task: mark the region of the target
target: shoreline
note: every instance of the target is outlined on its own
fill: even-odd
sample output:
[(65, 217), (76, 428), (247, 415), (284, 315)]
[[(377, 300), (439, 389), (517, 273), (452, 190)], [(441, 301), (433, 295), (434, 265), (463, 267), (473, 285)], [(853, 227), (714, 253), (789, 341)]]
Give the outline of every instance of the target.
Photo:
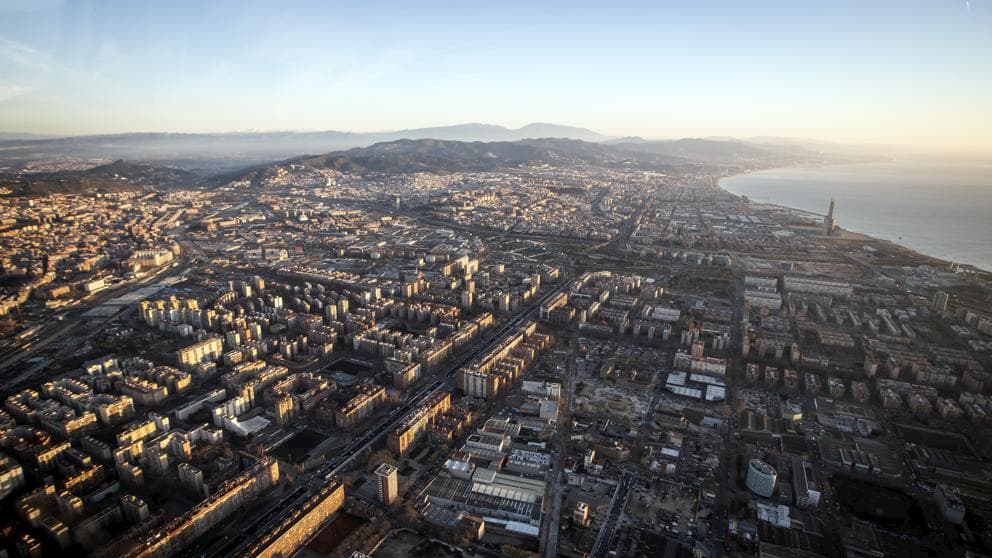
[[(717, 187), (721, 190), (740, 199), (748, 199), (747, 203), (765, 205), (820, 218), (824, 218), (825, 214), (801, 209), (774, 202), (756, 201), (745, 195), (733, 192), (723, 185), (724, 180), (758, 173), (778, 171), (793, 171), (799, 169), (817, 169), (830, 167), (864, 165), (890, 161), (864, 161), (866, 162), (772, 167), (722, 176), (717, 179)], [(865, 242), (871, 241), (885, 244), (918, 259), (939, 262), (949, 269), (953, 266), (967, 269), (974, 273), (985, 274), (992, 274), (992, 269), (985, 269), (973, 263), (959, 262), (948, 260), (939, 256), (930, 255), (894, 241), (838, 226), (839, 230), (866, 238)], [(931, 265), (922, 262), (920, 265)], [(846, 239), (852, 241), (856, 239)]]

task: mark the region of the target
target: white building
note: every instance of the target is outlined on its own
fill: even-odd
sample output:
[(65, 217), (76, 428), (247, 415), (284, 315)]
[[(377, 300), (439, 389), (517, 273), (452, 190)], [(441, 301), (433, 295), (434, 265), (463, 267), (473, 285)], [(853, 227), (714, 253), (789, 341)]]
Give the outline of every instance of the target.
[(773, 467), (763, 461), (756, 459), (750, 459), (746, 479), (746, 486), (754, 493), (760, 496), (767, 497), (771, 497), (774, 492), (777, 477), (777, 473)]
[(815, 471), (810, 463), (803, 459), (798, 458), (793, 461), (792, 481), (797, 505), (802, 508), (814, 507), (818, 505), (821, 495), (817, 481)]

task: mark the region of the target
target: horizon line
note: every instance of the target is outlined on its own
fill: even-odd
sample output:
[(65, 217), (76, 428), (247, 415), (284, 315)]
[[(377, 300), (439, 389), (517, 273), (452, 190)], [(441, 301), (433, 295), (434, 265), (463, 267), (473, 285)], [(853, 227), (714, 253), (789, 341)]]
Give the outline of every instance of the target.
[[(534, 125), (556, 126), (581, 130), (601, 136), (601, 140), (587, 140), (563, 136), (538, 136), (523, 139), (572, 139), (594, 143), (602, 143), (630, 138), (653, 142), (676, 141), (691, 139), (715, 141), (733, 141), (775, 145), (775, 140), (818, 143), (844, 148), (871, 149), (895, 153), (930, 154), (936, 156), (991, 157), (992, 150), (952, 148), (946, 146), (917, 144), (898, 144), (844, 140), (823, 139), (815, 137), (769, 134), (738, 136), (720, 134), (672, 136), (661, 137), (636, 134), (609, 135), (587, 127), (543, 121), (533, 121), (518, 127), (476, 121), (452, 124), (441, 124), (411, 128), (403, 128), (363, 131), (332, 129), (254, 129), (210, 131), (151, 130), (78, 133), (47, 133), (0, 130), (0, 136), (6, 135), (11, 137), (0, 141), (39, 141), (96, 137), (140, 135), (144, 134), (202, 136), (283, 134), (308, 134), (335, 133), (353, 135), (397, 134), (402, 132), (474, 126), (484, 126), (501, 128), (509, 132), (515, 132)], [(485, 143), (496, 141), (522, 141), (518, 140), (448, 140), (441, 138), (398, 138), (394, 141), (401, 139), (435, 139), (445, 141), (479, 141)]]

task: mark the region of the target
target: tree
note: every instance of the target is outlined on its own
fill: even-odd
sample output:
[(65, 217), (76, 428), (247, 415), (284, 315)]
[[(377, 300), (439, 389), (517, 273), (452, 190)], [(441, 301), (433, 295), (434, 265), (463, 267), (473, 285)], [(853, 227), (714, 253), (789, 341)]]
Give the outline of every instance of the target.
[(452, 541), (454, 545), (462, 548), (466, 548), (474, 542), (476, 538), (476, 533), (474, 533), (472, 527), (468, 524), (459, 524), (459, 526), (454, 532)]
[(536, 558), (538, 554), (515, 546), (505, 544), (500, 546), (500, 551), (502, 555), (511, 558)]
[(374, 464), (387, 463), (391, 465), (396, 466), (398, 462), (391, 452), (387, 449), (380, 449), (373, 453), (369, 454), (367, 461), (370, 464)]
[(402, 508), (400, 512), (400, 520), (409, 526), (416, 526), (420, 521), (420, 515), (413, 504), (408, 501)]

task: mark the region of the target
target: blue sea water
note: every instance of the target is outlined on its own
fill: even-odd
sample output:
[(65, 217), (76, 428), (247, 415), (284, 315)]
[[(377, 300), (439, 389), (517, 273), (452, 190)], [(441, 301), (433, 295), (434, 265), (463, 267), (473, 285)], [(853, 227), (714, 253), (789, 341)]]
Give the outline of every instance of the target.
[(840, 227), (897, 243), (924, 254), (992, 271), (992, 164), (964, 164), (910, 163), (897, 161), (807, 168), (789, 168), (761, 171), (724, 178), (720, 183), (724, 189), (755, 201), (773, 203), (820, 214), (826, 214), (831, 197), (836, 199), (835, 216)]

